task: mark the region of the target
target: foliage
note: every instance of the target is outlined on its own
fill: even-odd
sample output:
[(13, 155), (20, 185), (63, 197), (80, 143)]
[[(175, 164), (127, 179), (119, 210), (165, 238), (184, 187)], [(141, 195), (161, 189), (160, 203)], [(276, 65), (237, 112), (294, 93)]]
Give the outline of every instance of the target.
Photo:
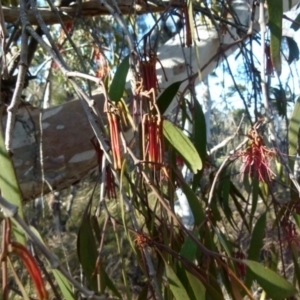
[[(28, 111), (40, 110), (39, 128), (27, 128), (35, 143), (41, 199), (22, 202), (21, 196), (26, 174), (19, 171), (21, 162), (16, 159), (17, 148), (27, 137), (15, 135), (18, 131), (6, 131), (0, 141), (0, 204), (2, 208), (2, 279), (3, 300), (16, 297), (46, 299), (76, 299), (81, 294), (94, 299), (241, 299), (257, 299), (259, 293), (273, 299), (293, 299), (298, 296), (300, 287), (299, 242), (300, 217), (298, 172), (299, 164), (299, 97), (292, 106), (293, 93), (280, 78), (284, 64), (292, 64), (299, 51), (295, 42), (288, 41), (288, 49), (295, 54), (287, 56), (282, 51), (282, 21), (283, 1), (277, 7), (272, 0), (268, 0), (270, 39), (265, 40), (265, 34), (250, 32), (235, 22), (235, 7), (228, 1), (188, 1), (158, 9), (142, 17), (137, 17), (138, 5), (129, 8), (103, 1), (107, 16), (96, 16), (88, 9), (91, 4), (98, 10), (100, 4), (80, 1), (74, 6), (78, 11), (72, 22), (61, 21), (66, 17), (49, 2), (54, 20), (42, 18), (42, 9), (31, 0), (27, 3), (36, 16), (35, 27), (29, 23), (30, 12), (22, 0), (18, 8), (16, 1), (2, 1), (3, 9), (20, 9), (20, 23), (2, 23), (1, 28), (8, 36), (2, 45), (2, 69), (1, 85), (2, 119), (6, 129), (17, 120), (25, 127), (25, 116), (20, 113), (22, 106)], [(59, 105), (76, 95), (79, 97), (92, 129), (93, 139), (86, 142), (91, 146), (85, 154), (93, 153), (97, 174), (82, 182), (73, 208), (74, 195), (66, 195), (64, 202), (59, 199), (47, 176), (51, 175), (56, 185), (70, 178), (70, 185), (79, 182), (76, 168), (70, 168), (75, 176), (67, 177), (66, 164), (85, 155), (75, 148), (71, 160), (61, 162), (70, 140), (78, 138), (82, 124), (77, 124), (73, 136), (66, 136), (62, 144), (45, 134), (48, 123), (44, 122), (50, 110), (41, 110), (49, 104)], [(225, 60), (220, 68), (231, 83), (223, 94), (228, 102), (233, 97), (241, 103), (242, 109), (226, 110), (219, 107), (212, 109), (212, 127), (206, 119), (205, 103), (198, 102), (195, 91), (195, 81), (200, 77), (206, 63), (201, 61), (204, 52), (199, 43), (195, 24), (211, 33), (231, 34), (232, 27), (240, 37), (237, 55), (245, 64), (235, 73), (223, 50), (215, 52)], [(183, 38), (180, 51), (192, 46), (198, 66), (188, 78), (171, 77), (166, 89), (161, 90), (157, 70), (160, 63), (158, 47), (162, 42), (158, 38), (162, 30), (166, 35), (180, 30)], [(194, 218), (193, 225), (186, 224), (184, 211), (180, 217), (176, 202), (184, 194)], [(56, 142), (62, 153), (61, 158), (50, 159), (43, 153)], [(102, 106), (100, 113), (92, 95), (95, 88), (102, 90)], [(259, 38), (261, 55), (256, 57), (252, 47)], [(164, 115), (174, 100), (178, 104), (172, 114)], [(259, 15), (261, 30), (267, 24), (264, 15)], [(29, 160), (29, 150), (24, 146), (23, 160)], [(77, 110), (65, 114), (75, 119), (79, 115)], [(275, 128), (276, 115), (284, 121)], [(51, 192), (49, 196), (43, 195), (46, 185)], [(265, 9), (262, 0), (258, 9)], [(237, 46), (234, 40), (228, 48)], [(65, 10), (71, 14), (72, 5)], [(207, 128), (213, 137), (208, 139)], [(20, 96), (24, 89), (25, 101)], [(170, 19), (174, 22), (167, 28)], [(49, 207), (43, 207), (45, 200)]]

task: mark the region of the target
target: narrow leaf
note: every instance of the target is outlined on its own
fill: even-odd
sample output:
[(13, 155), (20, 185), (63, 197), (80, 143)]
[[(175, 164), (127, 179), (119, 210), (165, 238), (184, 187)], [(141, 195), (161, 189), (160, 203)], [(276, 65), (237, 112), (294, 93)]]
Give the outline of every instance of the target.
[(183, 159), (188, 167), (193, 173), (197, 173), (198, 171), (202, 169), (202, 162), (198, 153), (194, 146), (188, 137), (177, 127), (167, 120), (164, 120), (163, 125), (164, 135), (170, 143), (177, 151)]
[[(266, 213), (263, 213), (257, 221), (253, 230), (252, 236), (249, 249), (248, 252), (248, 259), (256, 261), (258, 261), (261, 248), (263, 247), (263, 239), (265, 234), (266, 218)], [(251, 272), (247, 272), (246, 276), (245, 283), (249, 289), (251, 285), (253, 280), (253, 275)]]
[(165, 265), (166, 275), (166, 276), (168, 280), (170, 288), (175, 299), (180, 300), (185, 299), (189, 299), (188, 295), (184, 287), (179, 279), (176, 274), (171, 265), (167, 262), (162, 254), (161, 255)]
[[(16, 175), (12, 161), (6, 149), (2, 132), (2, 127), (0, 124), (0, 188), (2, 196), (9, 202), (14, 205), (18, 207), (18, 213), (22, 219), (24, 217), (23, 213), (22, 198), (21, 193)], [(26, 243), (26, 239), (24, 234), (22, 229), (21, 231), (14, 223), (13, 226), (13, 232), (15, 236), (17, 241), (23, 245), (27, 244)]]
[(84, 214), (82, 219), (77, 238), (77, 250), (79, 261), (82, 266), (83, 272), (91, 288), (96, 292), (98, 288), (97, 282), (97, 278), (95, 274), (95, 268), (98, 254), (97, 253), (97, 247), (95, 239), (93, 233), (91, 222), (89, 214)]
[(271, 33), (271, 40), (270, 44), (271, 50), (271, 57), (273, 64), (274, 67), (279, 77), (281, 73), (281, 58), (280, 51), (281, 47), (282, 31), (282, 26), (283, 4), (283, 0), (267, 0), (269, 20), (269, 26)]
[(299, 49), (298, 45), (295, 41), (295, 40), (289, 37), (286, 37), (287, 43), (289, 49), (289, 53), (288, 62), (290, 64), (295, 60), (299, 60)]
[(124, 89), (125, 89), (126, 79), (129, 68), (129, 56), (130, 55), (126, 56), (118, 67), (114, 77), (110, 86), (110, 88), (108, 93), (111, 100), (116, 103), (120, 100), (123, 95)]
[(300, 14), (298, 14), (295, 20), (296, 21), (291, 24), (290, 28), (295, 29), (293, 30), (298, 31), (300, 27), (299, 25), (300, 21)]
[(206, 126), (205, 117), (201, 106), (198, 101), (195, 101), (195, 117), (193, 121), (194, 123), (194, 133), (195, 147), (197, 150), (199, 154), (202, 161), (204, 161), (206, 157), (207, 154), (206, 149)]
[(62, 294), (64, 297), (64, 299), (68, 299), (72, 300), (73, 299), (75, 300), (75, 296), (73, 295), (72, 288), (69, 282), (59, 270), (54, 270), (56, 269), (52, 270), (52, 271), (55, 278), (55, 281), (58, 285)]
[(250, 269), (253, 274), (254, 278), (263, 289), (266, 293), (268, 297), (272, 298), (274, 300), (281, 300), (292, 296), (296, 294), (297, 292), (296, 288), (292, 284), (282, 277), (273, 271), (265, 267), (259, 263), (254, 261), (246, 260), (244, 262), (247, 266), (249, 271)]
[(161, 114), (164, 114), (167, 109), (173, 100), (173, 99), (176, 95), (182, 83), (182, 81), (178, 81), (173, 83), (164, 90), (157, 100), (157, 105), (159, 109)]
[(186, 195), (188, 201), (194, 217), (195, 223), (195, 225), (200, 225), (200, 224), (205, 218), (204, 212), (200, 202), (198, 198), (191, 188), (189, 186), (183, 179), (181, 182), (180, 180), (180, 184), (184, 194)]

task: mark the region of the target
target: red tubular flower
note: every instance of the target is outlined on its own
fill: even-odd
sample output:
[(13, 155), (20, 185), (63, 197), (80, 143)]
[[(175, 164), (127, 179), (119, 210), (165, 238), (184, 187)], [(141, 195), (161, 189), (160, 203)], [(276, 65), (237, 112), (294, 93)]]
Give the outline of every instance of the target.
[(156, 94), (157, 92), (157, 79), (156, 70), (157, 56), (155, 55), (149, 55), (144, 58), (140, 63), (143, 80), (144, 88), (147, 91), (151, 91), (149, 90), (154, 89)]
[(114, 114), (110, 112), (107, 113), (110, 130), (111, 144), (111, 148), (113, 156), (114, 162), (114, 167), (116, 170), (120, 170), (122, 166), (122, 159), (120, 142), (119, 131), (120, 133), (120, 128), (117, 116)]
[(243, 164), (241, 168), (242, 175), (242, 179), (246, 171), (249, 176), (256, 176), (260, 181), (267, 182), (271, 182), (272, 178), (271, 177), (273, 173), (269, 166), (271, 160), (275, 155), (275, 151), (272, 149), (268, 149), (265, 145), (263, 139), (257, 132), (254, 128), (249, 131), (249, 136), (250, 140), (249, 144), (246, 150), (242, 154), (243, 160)]
[[(240, 262), (236, 262), (237, 270), (238, 275), (243, 278), (246, 276), (246, 265), (244, 263)], [(238, 252), (233, 253), (235, 258), (243, 260), (246, 258), (244, 253), (240, 250), (236, 251)]]
[(26, 247), (16, 242), (11, 242), (9, 251), (16, 254), (20, 257), (28, 272), (34, 283), (37, 294), (39, 299), (41, 300), (48, 299), (48, 293), (46, 290), (39, 267), (38, 267), (36, 262)]
[(142, 125), (143, 127), (143, 156), (145, 161), (148, 161), (150, 166), (156, 169), (160, 169), (162, 162), (163, 164), (164, 152), (164, 146), (163, 127), (163, 122), (161, 118), (157, 116), (148, 114), (144, 116)]

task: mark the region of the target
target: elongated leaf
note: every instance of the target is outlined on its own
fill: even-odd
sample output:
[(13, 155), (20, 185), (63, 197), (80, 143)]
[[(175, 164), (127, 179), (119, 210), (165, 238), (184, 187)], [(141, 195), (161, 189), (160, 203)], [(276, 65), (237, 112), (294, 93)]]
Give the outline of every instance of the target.
[(289, 165), (292, 170), (293, 170), (294, 166), (294, 157), (297, 151), (298, 143), (298, 135), (300, 123), (300, 97), (298, 97), (296, 102), (294, 108), (290, 122), (289, 130), (288, 134), (289, 140)]
[(72, 291), (72, 288), (69, 282), (59, 270), (52, 270), (53, 274), (55, 278), (55, 282), (57, 283), (63, 296), (64, 296), (64, 299), (68, 299), (73, 300), (71, 299), (76, 299)]
[(297, 22), (292, 22), (291, 26), (289, 27), (295, 30), (296, 31), (298, 31), (300, 27), (299, 25), (300, 21), (300, 14), (298, 14), (295, 20)]
[[(248, 252), (248, 259), (251, 260), (258, 261), (261, 248), (263, 247), (263, 239), (265, 234), (266, 218), (266, 213), (263, 213), (257, 221), (253, 230), (252, 236), (249, 249)], [(246, 276), (245, 283), (248, 288), (250, 288), (253, 280), (253, 275), (251, 272), (247, 272)]]
[(278, 75), (280, 76), (281, 72), (281, 58), (280, 51), (281, 47), (282, 31), (282, 26), (283, 4), (283, 0), (267, 0), (268, 8), (269, 22), (269, 26), (271, 33), (271, 40), (270, 44), (271, 50), (271, 57), (273, 64), (274, 67)]
[[(194, 137), (195, 147), (197, 150), (199, 154), (202, 161), (202, 162), (205, 161), (206, 157), (206, 145), (207, 141), (206, 132), (206, 124), (204, 114), (201, 106), (198, 101), (195, 101), (195, 113), (193, 122), (193, 127)], [(196, 173), (193, 179), (193, 191), (197, 188), (203, 172), (199, 171), (201, 172)]]
[(182, 246), (180, 253), (181, 255), (182, 256), (186, 258), (191, 261), (193, 261), (194, 260), (196, 255), (197, 247), (195, 243), (190, 237), (186, 237), (186, 239), (183, 245)]
[(198, 101), (195, 101), (195, 117), (193, 121), (194, 123), (194, 131), (195, 147), (197, 150), (199, 154), (202, 161), (204, 161), (206, 157), (207, 154), (206, 149), (206, 142), (207, 144), (206, 135), (206, 126), (205, 117), (201, 106)]
[(114, 77), (113, 79), (108, 93), (111, 100), (116, 103), (120, 100), (123, 95), (124, 89), (125, 89), (126, 79), (129, 68), (129, 56), (130, 55), (126, 56), (118, 67)]
[(206, 298), (206, 289), (202, 282), (196, 277), (192, 274), (187, 271), (185, 271), (189, 281), (189, 283), (193, 291), (195, 298), (195, 299), (200, 300), (205, 300)]
[(160, 255), (164, 262), (166, 273), (166, 277), (167, 277), (170, 288), (175, 299), (180, 300), (185, 299), (189, 299), (188, 295), (183, 285), (177, 276), (171, 265), (167, 262), (164, 256), (158, 251), (160, 254)]
[(282, 277), (273, 271), (265, 267), (259, 263), (254, 261), (246, 260), (243, 262), (248, 266), (248, 271), (251, 270), (254, 278), (263, 289), (266, 292), (267, 296), (274, 300), (281, 300), (292, 296), (296, 294), (297, 292), (296, 288), (292, 284)]
[(252, 204), (250, 218), (250, 228), (252, 228), (252, 222), (255, 214), (258, 201), (259, 189), (259, 182), (256, 176), (254, 176), (252, 180)]
[(198, 171), (202, 169), (202, 162), (198, 153), (194, 146), (188, 137), (177, 127), (167, 120), (164, 120), (163, 125), (164, 135), (170, 143), (177, 151), (183, 159), (188, 167), (193, 173), (197, 173)]
[(161, 114), (164, 114), (167, 109), (173, 100), (173, 99), (176, 95), (183, 81), (179, 81), (173, 83), (164, 90), (157, 100), (157, 105), (159, 109)]
[[(0, 124), (0, 188), (2, 196), (9, 202), (14, 205), (18, 206), (18, 212), (21, 218), (24, 218), (22, 202), (22, 198), (19, 186), (15, 172), (13, 164), (9, 155), (6, 149), (2, 132), (2, 127)], [(19, 229), (14, 223), (13, 228), (13, 232), (18, 242), (24, 245), (26, 244), (26, 239), (24, 233), (23, 235), (23, 230)]]
[(295, 241), (292, 241), (291, 243), (292, 255), (294, 266), (294, 283), (296, 278), (298, 282), (298, 286), (300, 286), (300, 269), (298, 261), (299, 256), (298, 253), (298, 246)]
[(295, 40), (289, 37), (286, 37), (287, 43), (289, 49), (289, 53), (288, 62), (290, 64), (295, 60), (299, 60), (299, 49), (298, 45), (295, 41)]
[(203, 209), (198, 198), (191, 188), (189, 186), (184, 180), (180, 181), (180, 182), (183, 192), (186, 196), (193, 214), (195, 222), (195, 225), (200, 225), (200, 223), (204, 220), (205, 216), (203, 210)]
[(293, 212), (292, 214), (295, 221), (298, 227), (299, 230), (300, 228), (300, 215), (296, 213)]
[(89, 214), (84, 214), (81, 223), (78, 234), (77, 241), (77, 250), (79, 261), (82, 266), (83, 272), (90, 286), (95, 292), (98, 290), (97, 279), (95, 272), (96, 263), (98, 254), (97, 251), (97, 245), (93, 233), (93, 231)]

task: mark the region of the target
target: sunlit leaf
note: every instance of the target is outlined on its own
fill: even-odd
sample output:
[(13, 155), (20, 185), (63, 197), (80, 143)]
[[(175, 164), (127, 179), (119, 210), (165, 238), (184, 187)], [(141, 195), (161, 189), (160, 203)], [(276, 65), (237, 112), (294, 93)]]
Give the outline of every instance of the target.
[(247, 273), (250, 269), (254, 278), (257, 282), (263, 289), (266, 292), (267, 296), (274, 300), (281, 300), (292, 296), (296, 294), (297, 292), (296, 288), (292, 284), (282, 277), (273, 271), (265, 267), (261, 264), (255, 261), (245, 260), (244, 262), (248, 268)]
[(271, 50), (271, 57), (273, 65), (278, 75), (282, 74), (281, 73), (281, 55), (280, 51), (281, 47), (282, 31), (282, 26), (283, 4), (283, 0), (267, 0), (269, 20), (269, 22), (268, 22), (271, 34), (271, 40), (270, 44)]
[[(0, 185), (1, 195), (10, 203), (18, 207), (18, 213), (22, 219), (24, 217), (23, 212), (22, 198), (17, 178), (15, 172), (13, 164), (9, 155), (6, 149), (2, 132), (2, 127), (0, 124)], [(13, 225), (13, 232), (18, 242), (25, 246), (26, 243), (26, 239), (23, 231), (14, 224)]]
[(130, 55), (126, 56), (118, 67), (113, 79), (108, 93), (111, 100), (116, 103), (120, 100), (123, 95), (124, 89), (125, 89), (126, 79), (128, 73), (129, 67), (129, 56)]
[(177, 151), (183, 159), (188, 167), (193, 173), (197, 173), (198, 171), (202, 169), (202, 162), (198, 153), (194, 146), (188, 137), (177, 127), (167, 120), (164, 120), (163, 125), (164, 135), (170, 143)]
[(73, 300), (71, 299), (76, 299), (72, 291), (72, 288), (69, 282), (65, 277), (59, 270), (52, 270), (53, 274), (55, 278), (55, 281), (58, 285), (62, 294), (64, 297), (64, 299), (68, 299)]

